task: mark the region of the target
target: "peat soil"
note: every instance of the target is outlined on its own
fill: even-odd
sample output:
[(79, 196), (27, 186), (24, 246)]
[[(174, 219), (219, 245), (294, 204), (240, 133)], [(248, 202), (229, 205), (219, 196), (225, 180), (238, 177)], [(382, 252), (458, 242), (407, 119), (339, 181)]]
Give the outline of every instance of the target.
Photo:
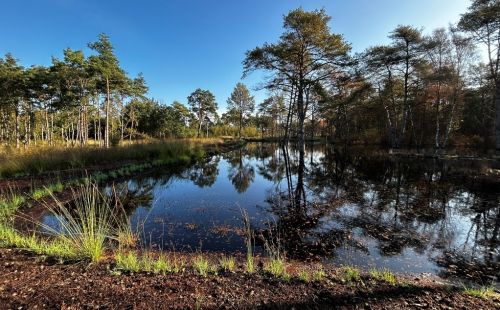
[(224, 273), (202, 277), (187, 269), (183, 274), (161, 275), (140, 274), (128, 275), (115, 273), (112, 260), (96, 264), (81, 263), (62, 264), (32, 255), (21, 250), (9, 249), (0, 249), (0, 309), (338, 309), (496, 309), (500, 309), (500, 300), (497, 295), (488, 299), (483, 299), (463, 294), (461, 290), (441, 283), (436, 279), (420, 276), (410, 276), (398, 278), (399, 284), (391, 285), (374, 281), (365, 276), (355, 283), (342, 283), (335, 274), (339, 270), (333, 268), (327, 271), (328, 276), (318, 282), (304, 282), (294, 278), (287, 281), (275, 278), (260, 272), (249, 275), (244, 273), (241, 264), (235, 273)]

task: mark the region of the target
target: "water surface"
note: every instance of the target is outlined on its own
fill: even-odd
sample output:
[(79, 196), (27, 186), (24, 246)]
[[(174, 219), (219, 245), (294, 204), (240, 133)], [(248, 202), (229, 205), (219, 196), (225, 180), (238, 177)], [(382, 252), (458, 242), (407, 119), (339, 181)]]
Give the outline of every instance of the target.
[(499, 233), (500, 227), (500, 182), (476, 180), (470, 176), (488, 168), (491, 162), (472, 160), (448, 160), (401, 158), (374, 151), (357, 149), (341, 150), (320, 145), (307, 147), (304, 153), (291, 146), (285, 147), (275, 144), (249, 144), (239, 149), (205, 159), (184, 170), (160, 170), (116, 184), (116, 188), (123, 191), (133, 228), (141, 233), (141, 239), (146, 246), (175, 251), (217, 251), (232, 253), (245, 251), (241, 210), (247, 210), (256, 234), (257, 252), (265, 255), (264, 243), (279, 245), (289, 258), (326, 261), (338, 264), (348, 264), (365, 268), (386, 268), (398, 272), (429, 273), (447, 277), (469, 278), (484, 283), (498, 279), (500, 267)]

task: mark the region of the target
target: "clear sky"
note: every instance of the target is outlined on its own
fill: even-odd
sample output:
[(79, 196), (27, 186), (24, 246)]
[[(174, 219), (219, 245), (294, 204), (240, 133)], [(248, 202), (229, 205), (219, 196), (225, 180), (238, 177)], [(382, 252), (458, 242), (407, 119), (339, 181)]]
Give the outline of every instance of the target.
[[(99, 33), (103, 32), (109, 35), (124, 69), (132, 76), (142, 71), (150, 88), (149, 95), (166, 103), (177, 100), (186, 104), (186, 97), (197, 87), (208, 89), (214, 93), (220, 108), (224, 109), (226, 100), (235, 84), (241, 79), (243, 58), (245, 51), (268, 42), (275, 42), (282, 31), (282, 18), (289, 10), (299, 7), (309, 10), (324, 8), (332, 18), (330, 25), (333, 32), (343, 34), (356, 53), (374, 44), (387, 43), (387, 34), (399, 24), (406, 24), (422, 27), (425, 32), (456, 22), (469, 5), (469, 0), (270, 0), (135, 0), (2, 0), (0, 4), (0, 55), (10, 52), (26, 66), (33, 64), (50, 65), (51, 56), (61, 57), (63, 48), (86, 49), (86, 43), (96, 40)], [(252, 89), (260, 81), (257, 74), (242, 81)], [(255, 93), (257, 102), (261, 101), (266, 95), (263, 91)]]

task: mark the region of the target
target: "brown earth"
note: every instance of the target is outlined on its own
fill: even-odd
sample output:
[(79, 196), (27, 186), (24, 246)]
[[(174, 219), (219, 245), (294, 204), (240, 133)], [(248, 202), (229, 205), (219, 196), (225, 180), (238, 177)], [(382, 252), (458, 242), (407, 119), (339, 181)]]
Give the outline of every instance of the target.
[(431, 278), (421, 277), (399, 278), (399, 284), (394, 286), (374, 281), (365, 276), (362, 281), (355, 284), (342, 283), (335, 275), (335, 269), (327, 270), (329, 275), (321, 282), (303, 282), (297, 279), (287, 281), (271, 277), (261, 272), (250, 275), (244, 273), (240, 265), (237, 272), (201, 277), (188, 269), (184, 273), (163, 276), (146, 274), (124, 275), (113, 272), (113, 264), (111, 260), (96, 264), (80, 263), (61, 264), (34, 256), (19, 250), (7, 249), (0, 249), (0, 309), (197, 309), (335, 309), (417, 309), (500, 309), (500, 300), (497, 296), (489, 299), (482, 299), (463, 294), (459, 289), (442, 284)]

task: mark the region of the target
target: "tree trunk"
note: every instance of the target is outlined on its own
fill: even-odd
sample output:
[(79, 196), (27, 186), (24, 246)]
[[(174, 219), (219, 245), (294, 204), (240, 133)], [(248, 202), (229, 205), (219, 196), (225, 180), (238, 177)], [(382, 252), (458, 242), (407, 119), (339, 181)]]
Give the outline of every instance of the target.
[(18, 109), (16, 107), (15, 112), (15, 128), (16, 144), (16, 148), (19, 148), (20, 146), (20, 141), (19, 124), (20, 118)]
[(499, 79), (496, 83), (495, 102), (496, 115), (495, 124), (495, 130), (496, 146), (496, 150), (500, 152), (500, 81)]
[(110, 97), (109, 78), (106, 77), (106, 89), (107, 95), (106, 99), (105, 116), (105, 147), (108, 148), (109, 148), (109, 123)]

